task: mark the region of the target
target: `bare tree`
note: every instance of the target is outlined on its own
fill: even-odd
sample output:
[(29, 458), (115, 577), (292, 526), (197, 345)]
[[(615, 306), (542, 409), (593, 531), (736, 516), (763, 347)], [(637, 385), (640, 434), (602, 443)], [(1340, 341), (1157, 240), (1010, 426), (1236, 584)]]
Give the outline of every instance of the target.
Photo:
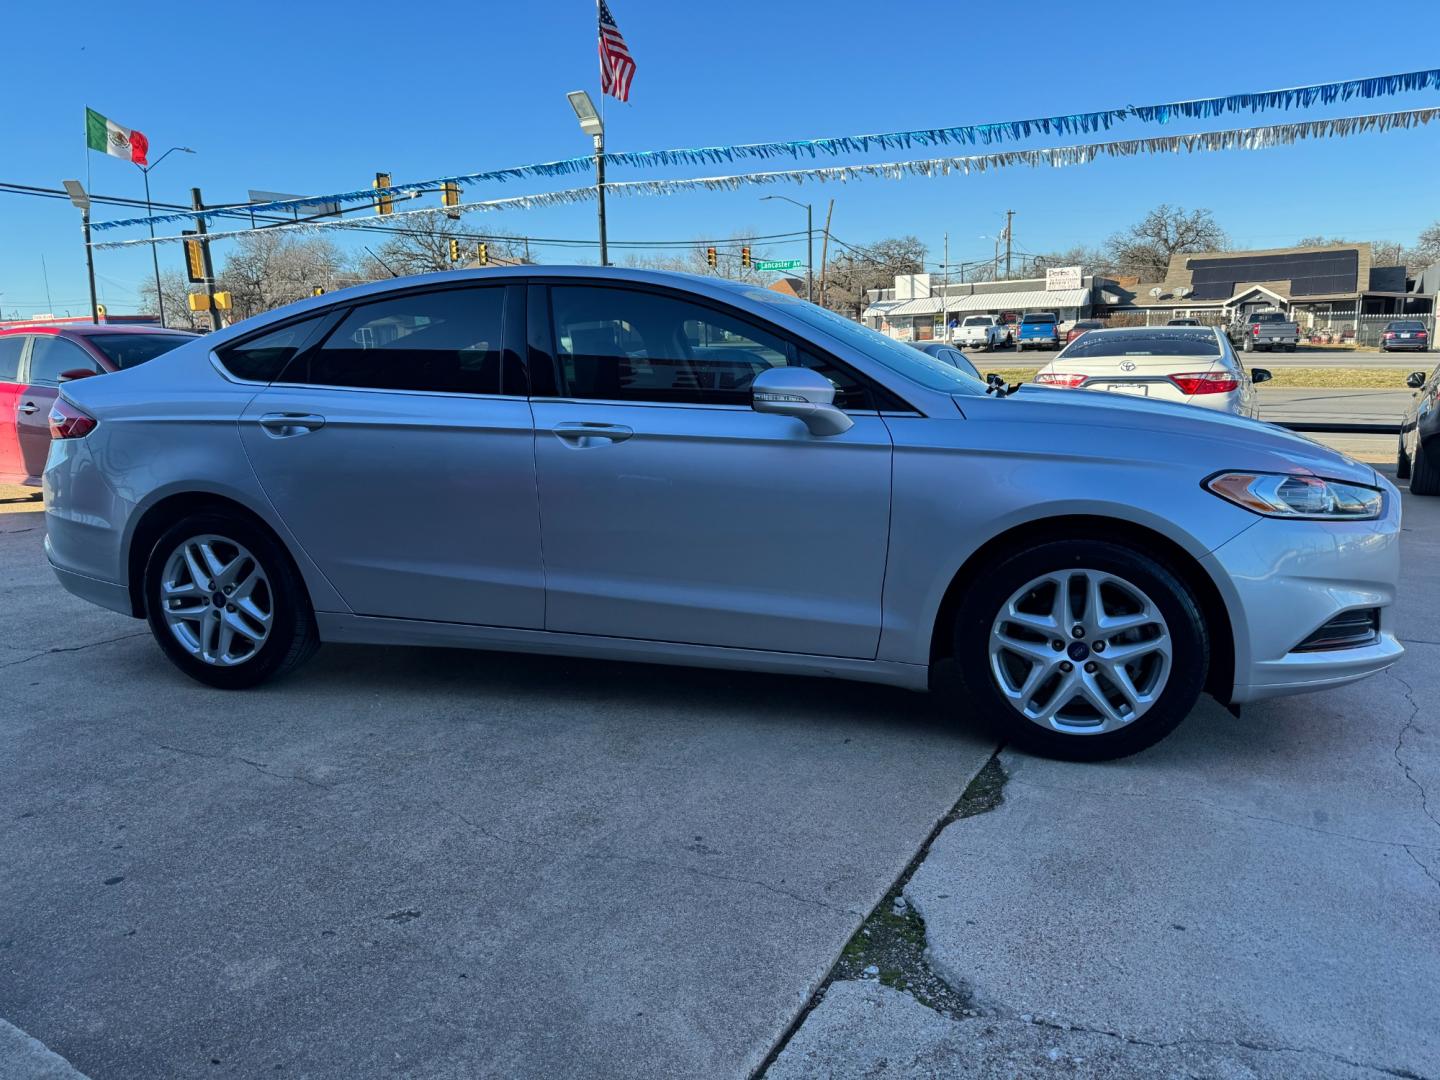
[[(754, 245), (754, 230), (743, 230), (732, 234), (727, 239), (713, 243), (698, 240), (690, 247), (671, 254), (650, 254), (628, 253), (620, 264), (626, 266), (698, 274), (763, 285), (771, 284), (777, 275), (754, 269), (753, 262), (770, 258), (769, 252)], [(752, 265), (748, 268), (742, 265), (742, 250), (749, 246)], [(716, 250), (716, 264), (712, 269), (708, 260), (708, 249), (713, 246)]]
[[(374, 253), (386, 268), (400, 276), (448, 270), (474, 264), (477, 257), (477, 245), (483, 241), (487, 246), (487, 257), (490, 262), (500, 264), (528, 261), (521, 258), (523, 247), (511, 234), (477, 232), (463, 221), (435, 213), (395, 226), (393, 234)], [(451, 240), (456, 240), (461, 258), (459, 262), (451, 261)], [(391, 276), (388, 272), (374, 276)]]
[[(193, 286), (188, 283), (184, 275), (177, 271), (166, 271), (161, 274), (161, 283), (165, 314), (164, 325), (171, 328), (190, 330), (208, 330), (210, 326), (208, 315), (202, 312), (190, 311), (188, 295), (192, 289), (199, 290), (201, 286)], [(141, 309), (159, 313), (154, 280), (147, 278), (142, 284), (139, 291)]]
[(867, 304), (867, 290), (893, 288), (896, 276), (923, 272), (927, 247), (915, 235), (884, 239), (865, 246), (849, 246), (832, 258), (826, 270), (826, 303), (831, 309), (858, 319)]
[(1153, 209), (1137, 224), (1111, 237), (1107, 242), (1106, 251), (1112, 263), (1125, 272), (1138, 275), (1144, 280), (1158, 280), (1163, 278), (1168, 268), (1171, 256), (1176, 254), (1225, 250), (1229, 245), (1229, 238), (1208, 209), (1185, 210), (1165, 203)]
[(331, 289), (355, 280), (340, 249), (327, 237), (299, 236), (272, 230), (257, 230), (240, 238), (217, 275), (216, 289), (231, 293), (231, 317), (237, 320), (287, 304), (311, 295), (316, 285)]
[(1419, 233), (1415, 247), (1407, 251), (1406, 265), (1417, 274), (1440, 262), (1440, 221), (1436, 221)]

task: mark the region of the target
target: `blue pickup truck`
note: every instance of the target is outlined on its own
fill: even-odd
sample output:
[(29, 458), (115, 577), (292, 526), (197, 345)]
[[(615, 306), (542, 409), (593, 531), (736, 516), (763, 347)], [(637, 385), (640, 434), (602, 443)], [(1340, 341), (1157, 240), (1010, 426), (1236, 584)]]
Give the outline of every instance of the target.
[(1019, 330), (1016, 340), (1018, 348), (1022, 351), (1031, 348), (1059, 349), (1061, 342), (1057, 315), (1052, 312), (1034, 312), (1024, 314), (1020, 321)]

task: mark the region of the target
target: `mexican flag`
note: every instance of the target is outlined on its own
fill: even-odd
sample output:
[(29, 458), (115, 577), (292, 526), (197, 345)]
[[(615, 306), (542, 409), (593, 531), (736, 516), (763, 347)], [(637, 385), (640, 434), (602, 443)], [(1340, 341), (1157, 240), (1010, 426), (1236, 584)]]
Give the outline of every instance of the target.
[(142, 132), (120, 126), (112, 120), (87, 107), (86, 116), (87, 143), (89, 149), (115, 156), (142, 166), (147, 166), (148, 139)]

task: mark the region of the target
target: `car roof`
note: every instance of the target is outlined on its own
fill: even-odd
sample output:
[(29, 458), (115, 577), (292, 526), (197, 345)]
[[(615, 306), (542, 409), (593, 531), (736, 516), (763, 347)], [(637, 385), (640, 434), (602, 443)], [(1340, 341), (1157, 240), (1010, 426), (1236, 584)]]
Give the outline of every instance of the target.
[(56, 324), (37, 323), (33, 324), (0, 328), (0, 335), (27, 334), (44, 334), (81, 337), (99, 334), (136, 334), (178, 336), (187, 338), (200, 336), (192, 332), (156, 326), (145, 326), (130, 324)]

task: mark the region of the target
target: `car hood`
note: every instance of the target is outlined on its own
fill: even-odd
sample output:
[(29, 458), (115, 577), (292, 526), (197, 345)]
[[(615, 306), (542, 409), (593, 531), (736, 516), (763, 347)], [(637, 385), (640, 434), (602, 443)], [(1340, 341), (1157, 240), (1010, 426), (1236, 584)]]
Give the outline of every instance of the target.
[[(1375, 469), (1303, 436), (1272, 424), (1184, 404), (1138, 399), (1092, 391), (1052, 389), (1027, 384), (1003, 399), (987, 398), (985, 406), (976, 409), (977, 398), (956, 397), (957, 404), (967, 416), (988, 412), (988, 418), (1001, 419), (1004, 406), (1015, 410), (1006, 419), (1100, 428), (1111, 434), (1119, 428), (1135, 439), (1141, 454), (1152, 440), (1181, 439), (1217, 469), (1251, 468), (1263, 471), (1306, 471), (1333, 479), (1378, 486)], [(1212, 442), (1214, 449), (1201, 449), (1195, 442)]]

